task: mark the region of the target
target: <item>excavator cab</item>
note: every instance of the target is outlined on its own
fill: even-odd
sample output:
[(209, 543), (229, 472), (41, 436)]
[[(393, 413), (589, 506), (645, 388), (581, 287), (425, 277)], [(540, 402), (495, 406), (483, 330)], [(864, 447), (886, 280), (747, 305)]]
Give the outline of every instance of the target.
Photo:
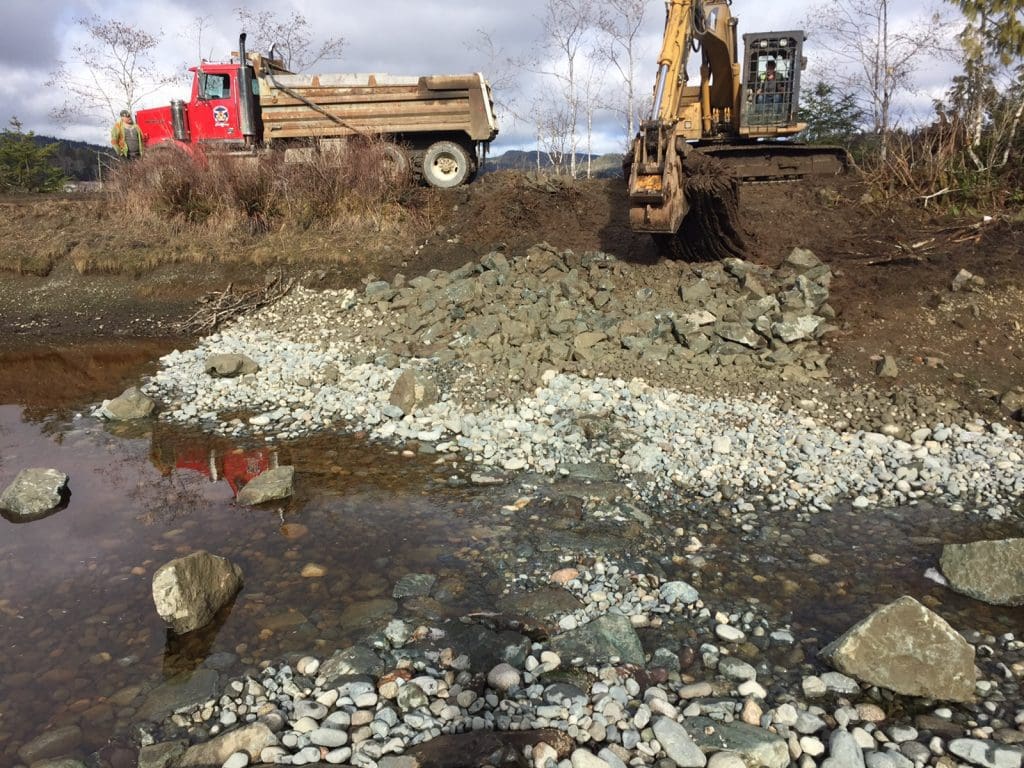
[(740, 117), (740, 134), (753, 138), (792, 135), (804, 127), (797, 122), (796, 114), (799, 105), (800, 79), (804, 61), (802, 54), (804, 34), (801, 30), (780, 32), (752, 33), (743, 35), (744, 45), (744, 59), (742, 70)]

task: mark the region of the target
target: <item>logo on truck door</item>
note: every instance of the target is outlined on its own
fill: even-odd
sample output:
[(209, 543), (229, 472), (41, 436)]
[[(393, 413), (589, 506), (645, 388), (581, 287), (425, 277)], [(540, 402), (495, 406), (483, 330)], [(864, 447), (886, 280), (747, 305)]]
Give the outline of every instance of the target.
[(227, 107), (222, 105), (217, 105), (212, 112), (215, 126), (222, 127), (228, 125), (229, 119), (229, 111)]

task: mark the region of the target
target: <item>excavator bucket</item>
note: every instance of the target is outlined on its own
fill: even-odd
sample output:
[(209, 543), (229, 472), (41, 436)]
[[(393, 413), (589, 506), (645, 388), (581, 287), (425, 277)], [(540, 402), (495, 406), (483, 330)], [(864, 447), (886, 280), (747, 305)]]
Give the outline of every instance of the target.
[(683, 161), (683, 190), (689, 209), (677, 233), (654, 234), (654, 239), (663, 257), (689, 261), (709, 261), (732, 257), (744, 257), (745, 247), (739, 212), (739, 181), (726, 164), (699, 151), (690, 151)]

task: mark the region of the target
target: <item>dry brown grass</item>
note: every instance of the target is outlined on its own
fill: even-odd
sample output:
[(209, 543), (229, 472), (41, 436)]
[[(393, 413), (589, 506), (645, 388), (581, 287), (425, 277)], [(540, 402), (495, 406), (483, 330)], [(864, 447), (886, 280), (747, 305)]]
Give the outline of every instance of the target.
[(405, 246), (429, 228), (433, 210), (428, 192), (415, 186), (409, 174), (395, 174), (385, 145), (371, 139), (340, 148), (325, 148), (313, 143), (302, 149), (302, 162), (286, 162), (283, 152), (266, 153), (257, 159), (198, 154), (194, 157), (177, 150), (151, 152), (138, 162), (118, 168), (99, 194), (72, 198), (42, 197), (0, 203), (0, 271), (46, 275), (64, 258), (81, 274), (109, 273), (139, 275), (164, 265), (248, 264), (260, 269), (275, 264), (328, 264), (348, 261), (350, 252), (379, 245)]

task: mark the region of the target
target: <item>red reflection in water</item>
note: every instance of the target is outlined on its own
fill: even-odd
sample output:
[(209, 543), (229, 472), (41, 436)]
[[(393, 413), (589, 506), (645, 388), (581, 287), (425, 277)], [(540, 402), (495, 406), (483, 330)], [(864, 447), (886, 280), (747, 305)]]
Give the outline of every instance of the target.
[(185, 470), (197, 472), (216, 482), (223, 480), (230, 486), (234, 495), (251, 480), (259, 474), (278, 466), (278, 453), (274, 450), (263, 448), (245, 450), (239, 448), (222, 451), (217, 448), (186, 444), (180, 447), (174, 458), (173, 467), (161, 465), (159, 457), (154, 456), (154, 462), (163, 475), (168, 475), (174, 470)]

